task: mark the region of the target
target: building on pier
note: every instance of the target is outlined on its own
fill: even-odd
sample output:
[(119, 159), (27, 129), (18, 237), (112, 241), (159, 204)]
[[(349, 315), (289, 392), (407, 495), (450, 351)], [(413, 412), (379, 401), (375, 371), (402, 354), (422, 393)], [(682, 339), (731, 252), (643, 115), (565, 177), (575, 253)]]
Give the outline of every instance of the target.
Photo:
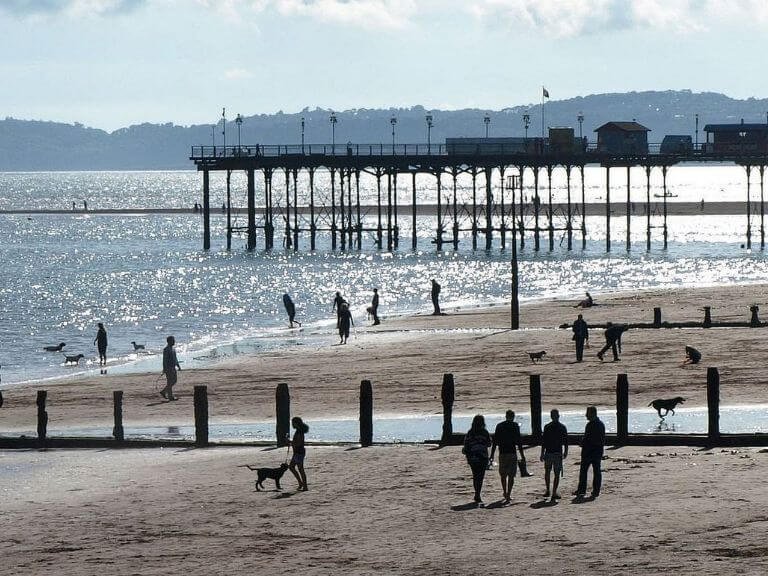
[(763, 154), (768, 153), (768, 123), (744, 123), (743, 118), (740, 123), (728, 124), (707, 124), (704, 128), (706, 135), (705, 152), (719, 154)]
[(610, 154), (648, 154), (648, 146), (647, 133), (651, 130), (634, 121), (630, 122), (617, 122), (613, 121), (602, 125), (595, 130), (598, 136), (597, 144), (597, 148), (599, 152)]

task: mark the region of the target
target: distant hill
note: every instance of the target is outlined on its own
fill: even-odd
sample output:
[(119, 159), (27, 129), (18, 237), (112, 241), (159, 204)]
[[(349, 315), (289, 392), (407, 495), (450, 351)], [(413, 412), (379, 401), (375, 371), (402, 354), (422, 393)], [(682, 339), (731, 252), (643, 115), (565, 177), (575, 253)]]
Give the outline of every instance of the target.
[[(185, 169), (193, 167), (187, 158), (193, 145), (223, 144), (221, 123), (214, 129), (211, 124), (185, 127), (171, 124), (143, 124), (119, 129), (111, 133), (81, 125), (7, 118), (0, 122), (0, 171)], [(684, 91), (656, 91), (593, 95), (565, 100), (554, 100), (546, 102), (544, 122), (548, 126), (573, 126), (578, 134), (577, 114), (584, 114), (583, 133), (593, 141), (595, 128), (611, 120), (636, 120), (651, 129), (649, 142), (660, 142), (665, 134), (695, 134), (695, 113), (699, 114), (699, 139), (704, 140), (703, 126), (707, 123), (736, 122), (743, 118), (747, 122), (766, 122), (768, 110), (768, 99), (735, 100), (719, 93), (695, 93)], [(397, 143), (419, 143), (428, 140), (425, 117), (428, 112), (421, 105), (406, 109), (360, 109), (337, 112), (336, 143), (391, 143), (391, 116), (397, 117), (396, 138)], [(523, 114), (530, 114), (529, 137), (541, 134), (541, 105), (517, 106), (497, 111), (473, 109), (449, 111), (433, 110), (432, 143), (440, 143), (447, 137), (460, 136), (480, 137), (485, 134), (484, 115), (490, 116), (489, 132), (491, 136), (524, 136)], [(331, 143), (330, 111), (322, 109), (306, 110), (294, 114), (257, 115), (243, 118), (240, 137), (242, 144), (299, 144), (301, 139), (301, 117), (305, 120), (305, 143)], [(237, 127), (232, 118), (227, 124), (227, 144), (237, 144)]]

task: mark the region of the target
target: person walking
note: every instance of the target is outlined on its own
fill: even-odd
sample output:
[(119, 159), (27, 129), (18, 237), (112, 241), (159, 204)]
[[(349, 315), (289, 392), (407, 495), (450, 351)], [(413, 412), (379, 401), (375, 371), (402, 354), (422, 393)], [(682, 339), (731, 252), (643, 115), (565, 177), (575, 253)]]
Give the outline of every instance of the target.
[(103, 323), (99, 322), (97, 334), (94, 340), (94, 342), (97, 346), (99, 357), (99, 362), (100, 366), (106, 366), (107, 362), (107, 351), (108, 339), (106, 330)]
[(370, 308), (370, 312), (373, 318), (373, 325), (380, 325), (380, 320), (378, 316), (379, 298), (378, 289), (373, 287), (373, 295), (371, 304)]
[(284, 293), (283, 298), (283, 303), (289, 318), (289, 327), (292, 328), (294, 327), (294, 323), (298, 324), (299, 327), (301, 327), (301, 323), (295, 320), (296, 310), (295, 305), (292, 300), (288, 293)]
[(610, 348), (613, 354), (613, 361), (615, 362), (620, 360), (619, 355), (621, 352), (621, 338), (623, 333), (629, 329), (625, 324), (613, 324), (608, 321), (604, 335), (606, 343), (604, 347), (597, 353), (597, 357), (602, 361), (605, 352)]
[[(545, 468), (545, 479), (546, 491), (544, 497), (546, 498), (551, 496), (551, 502), (555, 503), (560, 497), (558, 493), (559, 480), (562, 473), (563, 465), (563, 460), (567, 458), (568, 450), (567, 428), (559, 421), (559, 411), (553, 408), (550, 413), (551, 421), (543, 428), (540, 460), (544, 462)], [(554, 472), (554, 478), (552, 482), (552, 489), (550, 493), (550, 477), (552, 472)]]
[(309, 430), (309, 426), (299, 417), (293, 417), (291, 421), (292, 425), (295, 430), (291, 443), (293, 455), (289, 464), (289, 468), (299, 483), (298, 491), (308, 491), (307, 479), (304, 467), (304, 462), (306, 454), (305, 441), (305, 435)]
[(572, 328), (573, 334), (572, 338), (575, 342), (576, 350), (576, 362), (582, 362), (585, 343), (588, 343), (589, 336), (588, 333), (588, 326), (581, 313), (579, 314), (576, 321), (574, 321)]
[(499, 449), (498, 466), (502, 488), (504, 501), (508, 503), (511, 499), (511, 491), (513, 487), (518, 465), (517, 450), (519, 450), (521, 463), (525, 463), (525, 458), (519, 426), (514, 420), (516, 414), (511, 410), (506, 410), (505, 419), (496, 426), (491, 449), (490, 459), (492, 463), (497, 445)]
[(602, 421), (597, 417), (597, 410), (595, 406), (589, 406), (586, 411), (587, 422), (581, 446), (581, 459), (578, 488), (574, 494), (578, 498), (583, 498), (586, 493), (587, 476), (589, 467), (593, 468), (593, 484), (591, 498), (597, 498), (600, 493), (602, 482), (601, 461), (603, 454), (605, 442), (605, 427)]
[(340, 344), (346, 344), (350, 333), (350, 326), (355, 326), (347, 303), (341, 304), (338, 320), (338, 329), (340, 337)]
[(441, 315), (441, 309), (439, 303), (439, 297), (441, 290), (441, 286), (435, 279), (431, 279), (431, 300), (434, 308), (433, 315)]
[(171, 401), (177, 400), (173, 393), (173, 387), (177, 381), (177, 370), (181, 370), (174, 347), (176, 342), (174, 336), (167, 336), (167, 345), (163, 351), (163, 373), (166, 378), (166, 386), (160, 392), (161, 396)]
[(491, 445), (491, 439), (486, 427), (485, 420), (482, 415), (478, 414), (473, 418), (470, 430), (465, 435), (464, 443), (462, 451), (471, 469), (473, 478), (474, 498), (474, 502), (478, 504), (482, 502), (481, 493), (485, 472), (489, 464), (488, 449)]
[(333, 300), (333, 304), (332, 311), (335, 311), (337, 314), (337, 329), (339, 326), (339, 321), (341, 316), (342, 304), (347, 304), (347, 301), (344, 299), (339, 291), (337, 291)]

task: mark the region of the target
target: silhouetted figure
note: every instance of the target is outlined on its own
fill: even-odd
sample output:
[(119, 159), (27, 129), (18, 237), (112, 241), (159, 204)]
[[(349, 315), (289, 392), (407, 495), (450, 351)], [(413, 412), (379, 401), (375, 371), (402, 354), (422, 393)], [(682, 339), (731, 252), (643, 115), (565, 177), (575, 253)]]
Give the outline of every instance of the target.
[(606, 344), (597, 354), (598, 357), (602, 362), (604, 353), (610, 348), (613, 354), (613, 361), (619, 361), (619, 354), (621, 351), (621, 336), (628, 328), (626, 325), (620, 324), (615, 325), (609, 322), (604, 333)]
[(193, 212), (196, 213), (199, 211), (198, 203), (196, 201), (193, 207)]
[(573, 307), (582, 308), (588, 308), (593, 306), (594, 305), (594, 301), (589, 292), (585, 292), (585, 298)]
[(83, 207), (84, 211), (87, 211), (88, 209), (88, 205), (86, 200), (84, 200), (83, 203)]
[(301, 328), (301, 323), (295, 320), (296, 310), (295, 306), (289, 294), (285, 293), (283, 296), (283, 303), (289, 318), (289, 327), (292, 328), (294, 327), (294, 323), (298, 324)]
[(345, 302), (341, 305), (338, 320), (338, 329), (340, 337), (340, 344), (346, 344), (349, 336), (350, 327), (354, 325), (353, 319), (347, 303)]
[(304, 468), (304, 462), (306, 454), (305, 441), (305, 435), (309, 430), (309, 426), (299, 417), (293, 417), (291, 421), (292, 425), (295, 430), (291, 443), (293, 455), (289, 464), (289, 468), (299, 483), (298, 491), (307, 491), (308, 489), (306, 474)]
[(511, 493), (518, 467), (517, 450), (519, 450), (521, 463), (525, 464), (525, 458), (519, 426), (514, 420), (516, 414), (511, 410), (506, 410), (505, 420), (497, 425), (494, 432), (490, 458), (492, 462), (497, 445), (499, 448), (498, 467), (503, 493), (504, 501), (509, 502), (511, 498)]
[(177, 370), (181, 370), (174, 347), (175, 345), (175, 340), (174, 336), (167, 336), (167, 345), (163, 351), (163, 373), (166, 378), (166, 385), (159, 393), (168, 400), (174, 400), (178, 399), (173, 394), (173, 387), (177, 381)]
[(582, 314), (579, 314), (576, 321), (574, 321), (572, 328), (573, 335), (572, 338), (574, 340), (576, 348), (576, 362), (582, 362), (585, 343), (588, 343), (589, 336), (588, 333), (588, 326), (586, 322), (583, 318)]
[(97, 334), (94, 340), (94, 344), (96, 344), (98, 349), (100, 366), (105, 366), (107, 362), (107, 355), (106, 357), (108, 341), (107, 333), (103, 324), (101, 321), (98, 325), (98, 329)]
[(586, 493), (587, 476), (589, 467), (593, 468), (593, 484), (591, 498), (597, 498), (600, 493), (602, 481), (601, 463), (605, 442), (605, 426), (598, 417), (596, 407), (591, 405), (586, 411), (586, 417), (588, 421), (586, 425), (581, 445), (581, 458), (578, 488), (574, 494), (578, 497), (583, 497)]
[(373, 318), (373, 325), (380, 325), (380, 320), (378, 316), (379, 296), (377, 288), (373, 288), (373, 295), (371, 305), (369, 308), (369, 312)]
[(568, 451), (568, 444), (567, 429), (563, 424), (559, 422), (559, 411), (553, 408), (550, 413), (551, 421), (543, 427), (540, 460), (544, 462), (545, 468), (545, 483), (546, 487), (545, 498), (550, 496), (550, 480), (551, 472), (554, 472), (551, 495), (551, 502), (554, 503), (559, 497), (557, 491), (559, 484), (559, 478), (562, 473), (563, 461), (567, 457)]
[(341, 293), (337, 291), (334, 298), (333, 303), (332, 311), (335, 311), (337, 314), (337, 329), (339, 326), (339, 321), (341, 314), (342, 304), (347, 304), (347, 301), (342, 297)]
[(76, 204), (73, 200), (72, 205), (72, 210), (75, 211), (76, 209)]
[(436, 280), (432, 279), (431, 282), (431, 300), (434, 308), (433, 315), (440, 315), (441, 311), (439, 303), (439, 297), (441, 290), (441, 286)]
[(492, 444), (490, 436), (486, 428), (484, 417), (478, 413), (473, 419), (470, 430), (466, 433), (462, 453), (464, 454), (472, 472), (474, 493), (474, 502), (478, 503), (482, 502), (481, 493), (485, 472), (489, 464), (488, 449)]
[(222, 203), (221, 210), (222, 213), (226, 213), (226, 203)]
[(685, 346), (685, 359), (683, 364), (698, 364), (702, 358), (702, 353), (695, 348), (691, 346)]

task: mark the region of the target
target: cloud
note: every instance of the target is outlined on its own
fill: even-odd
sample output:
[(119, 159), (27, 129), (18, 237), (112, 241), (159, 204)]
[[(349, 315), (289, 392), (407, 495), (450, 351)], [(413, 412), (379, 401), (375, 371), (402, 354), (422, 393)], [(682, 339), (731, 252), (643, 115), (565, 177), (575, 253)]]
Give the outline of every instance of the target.
[(252, 72), (243, 68), (232, 68), (225, 71), (223, 75), (226, 80), (238, 81), (252, 78), (254, 75)]
[(66, 13), (74, 15), (104, 15), (129, 12), (138, 8), (145, 4), (147, 0), (0, 0), (0, 11), (21, 17), (47, 15)]

